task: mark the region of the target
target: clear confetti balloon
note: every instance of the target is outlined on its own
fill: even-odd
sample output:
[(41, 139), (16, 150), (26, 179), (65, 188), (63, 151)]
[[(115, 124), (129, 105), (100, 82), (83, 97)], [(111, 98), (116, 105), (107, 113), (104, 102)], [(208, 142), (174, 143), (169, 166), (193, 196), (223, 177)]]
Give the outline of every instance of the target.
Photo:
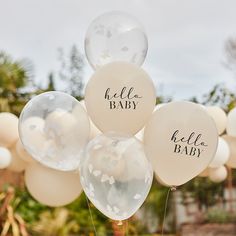
[(87, 58), (92, 67), (96, 69), (108, 63), (116, 61), (120, 61), (129, 62), (141, 66), (145, 59), (147, 53), (148, 47), (148, 42), (147, 37), (143, 28), (138, 21), (134, 17), (122, 12), (115, 11), (103, 14), (93, 20), (88, 29), (86, 34), (85, 43), (85, 50)]
[(52, 91), (41, 94), (35, 97), (28, 102), (22, 111), (19, 121), (19, 130), (21, 142), (26, 150), (34, 159), (47, 166), (58, 170), (69, 171), (78, 168), (81, 151), (88, 141), (90, 130), (89, 120), (86, 112), (79, 102), (76, 99), (69, 95), (61, 92)]
[(145, 155), (142, 143), (134, 137), (130, 136), (119, 135), (114, 133), (101, 134), (89, 142), (85, 149), (80, 168), (81, 182), (83, 188), (87, 196), (96, 207), (105, 215), (114, 220), (123, 220), (132, 216), (139, 208), (147, 197), (152, 183), (153, 175), (152, 167), (151, 166)]

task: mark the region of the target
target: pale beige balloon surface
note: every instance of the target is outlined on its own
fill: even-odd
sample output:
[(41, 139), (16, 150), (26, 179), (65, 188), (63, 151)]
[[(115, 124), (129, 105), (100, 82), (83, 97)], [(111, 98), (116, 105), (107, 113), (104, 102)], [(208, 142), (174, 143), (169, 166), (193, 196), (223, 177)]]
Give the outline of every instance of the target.
[(228, 135), (234, 137), (236, 137), (236, 108), (233, 108), (228, 114), (227, 119), (227, 123), (226, 130)]
[(209, 168), (206, 168), (205, 170), (201, 172), (198, 176), (201, 177), (208, 177), (209, 175)]
[(215, 155), (218, 139), (218, 135), (216, 127), (212, 119), (203, 108), (196, 104), (189, 102), (172, 102), (162, 107), (154, 112), (145, 129), (144, 134), (144, 142), (147, 156), (150, 160), (153, 166), (155, 172), (163, 182), (169, 185), (177, 186), (185, 183), (201, 173), (209, 164)]
[(214, 168), (209, 168), (209, 179), (213, 182), (219, 183), (220, 182), (224, 181), (227, 177), (227, 170), (225, 166), (220, 166), (222, 167)]
[(16, 144), (16, 151), (18, 155), (23, 161), (31, 163), (36, 161), (32, 158), (32, 157), (25, 149), (20, 140), (21, 139), (19, 139)]
[(225, 111), (219, 107), (215, 106), (211, 106), (207, 107), (207, 106), (205, 107), (208, 113), (213, 119), (215, 122), (218, 132), (219, 135), (223, 133), (224, 132), (226, 128), (227, 118)]
[(154, 109), (156, 100), (155, 89), (153, 83), (145, 71), (132, 64), (121, 62), (114, 62), (109, 64), (108, 64), (95, 72), (87, 84), (85, 92), (85, 102), (88, 113), (91, 119), (98, 128), (103, 132), (112, 131), (120, 133), (133, 134), (137, 133), (145, 124), (150, 117)]
[(10, 151), (6, 148), (2, 147), (0, 147), (0, 169), (2, 169), (7, 168), (10, 164), (11, 163), (11, 159), (12, 159)]
[(31, 195), (38, 201), (43, 204), (54, 207), (63, 206), (68, 204), (75, 200), (81, 194), (82, 190), (80, 183), (79, 174), (74, 172), (67, 172), (55, 170), (41, 165), (36, 163), (33, 163), (28, 166), (25, 171), (25, 180), (26, 186)]
[(217, 168), (225, 164), (229, 159), (230, 153), (230, 149), (228, 143), (221, 137), (219, 137), (218, 140), (218, 145), (216, 153), (213, 159), (209, 165), (210, 168)]
[(23, 172), (27, 166), (28, 164), (28, 163), (21, 159), (18, 154), (16, 150), (16, 145), (15, 145), (10, 149), (12, 158), (11, 157), (11, 162), (9, 166), (6, 168), (14, 172)]
[(236, 137), (232, 137), (228, 135), (223, 135), (222, 138), (228, 143), (230, 151), (230, 155), (228, 160), (226, 164), (228, 166), (232, 168), (236, 168)]
[(0, 114), (0, 146), (7, 147), (11, 147), (16, 142), (19, 137), (18, 130), (18, 117), (13, 114), (7, 112), (3, 112), (1, 113)]

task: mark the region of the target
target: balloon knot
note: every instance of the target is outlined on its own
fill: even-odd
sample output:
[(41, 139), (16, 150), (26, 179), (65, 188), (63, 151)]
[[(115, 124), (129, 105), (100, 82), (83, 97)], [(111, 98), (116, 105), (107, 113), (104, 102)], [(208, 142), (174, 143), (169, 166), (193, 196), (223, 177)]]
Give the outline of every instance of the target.
[(118, 221), (117, 225), (119, 226), (123, 225), (122, 221)]
[(175, 186), (171, 186), (171, 191), (176, 191), (177, 187)]

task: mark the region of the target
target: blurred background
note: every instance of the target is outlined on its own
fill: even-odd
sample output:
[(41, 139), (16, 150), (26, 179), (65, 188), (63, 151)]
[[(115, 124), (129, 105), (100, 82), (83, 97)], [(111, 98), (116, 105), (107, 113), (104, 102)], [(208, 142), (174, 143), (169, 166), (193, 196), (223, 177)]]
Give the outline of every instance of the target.
[[(22, 0), (18, 1), (10, 0), (6, 1), (0, 0), (0, 112), (12, 112), (18, 116), (26, 102), (35, 95), (46, 91), (57, 90), (67, 92), (79, 100), (83, 99), (85, 85), (93, 72), (86, 60), (83, 46), (86, 29), (93, 18), (107, 11), (116, 10), (121, 10), (136, 16), (146, 29), (149, 42), (149, 51), (143, 67), (150, 75), (156, 87), (157, 104), (180, 100), (187, 100), (206, 105), (216, 105), (228, 112), (236, 106), (236, 16), (235, 12), (236, 4), (235, 0), (201, 0), (197, 1), (191, 0), (174, 1), (170, 0), (124, 0), (114, 1), (102, 0), (98, 1), (86, 0), (62, 0), (40, 1)], [(96, 231), (95, 232), (84, 193), (74, 203), (62, 208), (49, 208), (35, 201), (29, 194), (25, 188), (22, 173), (16, 173), (9, 170), (1, 170), (0, 175), (0, 229), (1, 235), (43, 235), (47, 236), (84, 235), (124, 235), (156, 235), (161, 233), (164, 216), (166, 198), (169, 188), (161, 185), (155, 178), (150, 194), (144, 204), (137, 214), (120, 226), (108, 219), (100, 213), (91, 205), (91, 211)], [(198, 177), (170, 193), (164, 228), (167, 235), (196, 235), (196, 230), (202, 235), (236, 235), (236, 170), (228, 168), (228, 175), (226, 180), (220, 183), (214, 183), (206, 177)]]

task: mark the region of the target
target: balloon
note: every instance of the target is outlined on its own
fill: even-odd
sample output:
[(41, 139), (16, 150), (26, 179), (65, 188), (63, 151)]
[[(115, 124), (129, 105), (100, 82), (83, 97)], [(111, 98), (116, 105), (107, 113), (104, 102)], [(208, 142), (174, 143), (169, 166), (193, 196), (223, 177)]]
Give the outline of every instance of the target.
[(23, 161), (31, 163), (36, 161), (32, 158), (32, 157), (25, 149), (20, 140), (21, 139), (19, 139), (16, 144), (16, 150), (17, 154)]
[(153, 173), (151, 166), (145, 155), (142, 143), (132, 136), (124, 136), (113, 133), (109, 133), (98, 136), (89, 142), (85, 149), (83, 159), (81, 163), (80, 170), (81, 182), (83, 189), (90, 200), (103, 214), (114, 220), (123, 220), (128, 218), (136, 212), (142, 204), (147, 196), (152, 183)]
[(154, 175), (159, 184), (160, 184), (166, 187), (171, 187), (171, 186), (163, 182), (155, 172)]
[(136, 132), (135, 136), (138, 140), (142, 142), (143, 141), (144, 129), (145, 128), (141, 129), (137, 134)]
[(120, 133), (133, 134), (137, 133), (142, 128), (149, 118), (154, 110), (156, 98), (154, 86), (146, 72), (134, 65), (123, 62), (113, 62), (96, 71), (88, 83), (85, 92), (85, 103), (91, 119), (98, 128), (103, 132), (107, 132), (112, 131)]
[(216, 153), (213, 159), (209, 165), (210, 168), (217, 168), (223, 165), (228, 161), (230, 154), (229, 146), (225, 140), (223, 138), (219, 137), (218, 141), (218, 145)]
[(19, 136), (18, 133), (18, 117), (13, 114), (6, 112), (2, 112), (4, 113), (0, 113), (0, 146), (7, 147), (7, 148), (12, 146), (17, 140)]
[(0, 147), (0, 169), (2, 169), (6, 168), (10, 165), (11, 161), (11, 157), (12, 159), (10, 151), (6, 148), (2, 147)]
[(226, 129), (228, 135), (234, 137), (236, 137), (236, 108), (233, 108), (228, 114), (227, 120), (227, 124)]
[(207, 168), (201, 172), (198, 176), (201, 177), (208, 177), (209, 175), (209, 168)]
[(209, 179), (213, 182), (219, 183), (220, 182), (224, 181), (227, 177), (227, 170), (225, 166), (220, 166), (222, 167), (214, 168), (210, 168), (209, 171)]
[(206, 109), (209, 115), (212, 117), (215, 122), (218, 132), (219, 136), (220, 135), (224, 132), (226, 128), (227, 118), (225, 111), (219, 107), (215, 106), (208, 106), (210, 107), (206, 107)]
[(10, 152), (11, 150), (11, 156), (12, 156), (10, 165), (6, 168), (14, 172), (19, 172), (17, 173), (24, 171), (28, 164), (28, 163), (22, 160), (19, 156), (16, 150), (16, 146), (15, 144), (12, 148), (11, 146)]
[(87, 31), (85, 39), (85, 50), (87, 58), (91, 66), (96, 69), (108, 63), (116, 61), (122, 61), (132, 63), (138, 65), (142, 65), (145, 59), (147, 53), (148, 47), (148, 41), (145, 33), (143, 28), (135, 18), (125, 13), (116, 11), (117, 12), (109, 12), (102, 15), (94, 19), (94, 20), (90, 25)]
[[(91, 120), (92, 119), (89, 119), (90, 123), (90, 140), (94, 138), (98, 135), (102, 133), (101, 132), (94, 124)], [(87, 112), (87, 108), (86, 108), (84, 100), (80, 101), (80, 103)], [(72, 113), (77, 112), (76, 108)]]
[[(77, 100), (69, 95), (65, 94), (65, 93), (53, 91), (54, 92), (47, 92), (39, 95), (30, 100), (24, 108), (20, 116), (19, 129), (21, 141), (26, 150), (34, 159), (47, 166), (58, 170), (69, 171), (78, 168), (80, 160), (80, 154), (82, 149), (86, 144), (89, 138), (89, 120), (86, 112)], [(75, 110), (76, 108), (76, 112), (72, 113)]]
[(222, 138), (227, 142), (229, 146), (230, 154), (229, 158), (226, 164), (228, 167), (232, 168), (236, 168), (236, 137), (232, 137), (227, 135), (222, 136)]
[(194, 103), (188, 102), (171, 102), (154, 112), (145, 129), (144, 134), (144, 143), (147, 156), (152, 163), (155, 172), (164, 183), (173, 186), (181, 185), (185, 183), (201, 173), (209, 165), (215, 154), (217, 146), (218, 136), (216, 127), (212, 119), (202, 107)]
[(38, 201), (43, 204), (53, 207), (57, 207), (66, 205), (74, 201), (81, 194), (82, 190), (80, 183), (79, 174), (74, 172), (69, 171), (67, 172), (55, 170), (36, 163), (33, 163), (28, 166), (25, 171), (25, 183), (28, 190), (31, 195)]

